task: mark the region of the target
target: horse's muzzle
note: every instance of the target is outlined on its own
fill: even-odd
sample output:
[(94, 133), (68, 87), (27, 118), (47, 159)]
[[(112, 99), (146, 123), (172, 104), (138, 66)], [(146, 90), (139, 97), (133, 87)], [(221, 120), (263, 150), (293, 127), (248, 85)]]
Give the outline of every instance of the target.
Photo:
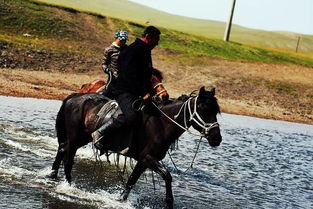
[(209, 140), (209, 145), (212, 147), (216, 147), (220, 145), (221, 141), (222, 140), (216, 141), (218, 140), (214, 141), (216, 140), (213, 141)]
[(219, 146), (222, 141), (222, 137), (219, 131), (212, 130), (211, 133), (210, 133), (206, 136), (205, 137), (208, 141), (210, 146), (212, 147), (216, 147)]

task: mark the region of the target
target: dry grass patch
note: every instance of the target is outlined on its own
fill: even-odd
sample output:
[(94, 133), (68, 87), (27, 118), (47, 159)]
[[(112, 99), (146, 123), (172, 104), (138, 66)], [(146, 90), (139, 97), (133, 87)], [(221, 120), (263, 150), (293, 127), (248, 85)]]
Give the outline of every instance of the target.
[[(169, 63), (163, 60), (161, 56), (156, 55), (154, 61), (154, 66), (163, 71), (165, 77), (164, 84), (168, 90), (171, 97), (177, 97), (183, 94), (188, 94), (204, 85), (209, 89), (216, 86), (217, 97), (219, 100), (223, 112), (269, 118), (308, 123), (313, 125), (313, 83), (308, 82), (313, 75), (312, 68), (266, 64), (246, 63), (233, 61), (217, 60), (208, 60), (209, 64), (206, 66), (189, 66), (176, 62)], [(105, 75), (99, 70), (95, 70), (82, 73), (73, 72), (43, 71), (37, 71), (18, 69), (0, 69), (0, 78), (2, 81), (0, 85), (0, 94), (4, 95), (37, 97), (38, 98), (62, 99), (79, 88), (84, 83), (90, 82), (96, 79), (106, 79)]]
[(40, 98), (55, 99), (64, 99), (68, 95), (76, 91), (84, 83), (86, 83), (96, 79), (98, 77), (96, 73), (91, 72), (82, 74), (78, 73), (47, 72), (45, 71), (36, 71), (17, 69), (0, 69), (0, 77), (1, 81), (0, 86), (0, 94), (3, 95), (17, 96), (30, 97)]
[(269, 64), (245, 62), (221, 60), (215, 59), (207, 59), (207, 66), (188, 66), (181, 63), (170, 62), (170, 64), (162, 59), (162, 57), (157, 57), (155, 64), (164, 72), (165, 76), (164, 84), (169, 90), (171, 96), (176, 97), (184, 93), (189, 93), (203, 85), (209, 88), (216, 87), (217, 95), (221, 103), (222, 111), (231, 113), (255, 116), (266, 118), (278, 119), (308, 123), (313, 124), (313, 68), (291, 65)]

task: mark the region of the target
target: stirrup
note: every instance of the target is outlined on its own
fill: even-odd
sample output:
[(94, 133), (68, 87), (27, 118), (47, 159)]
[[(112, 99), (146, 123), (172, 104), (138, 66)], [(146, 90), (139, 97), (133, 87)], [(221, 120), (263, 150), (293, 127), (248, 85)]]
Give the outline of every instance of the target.
[(96, 149), (102, 150), (104, 147), (104, 146), (100, 140), (104, 137), (100, 137), (99, 140), (95, 141), (93, 144)]
[(93, 143), (94, 147), (100, 150), (105, 146), (101, 143), (101, 141), (103, 138), (103, 137), (98, 131), (94, 131), (91, 135), (93, 139)]
[(123, 155), (127, 154), (128, 150), (129, 152), (129, 147), (126, 147), (126, 148), (120, 151), (119, 153)]

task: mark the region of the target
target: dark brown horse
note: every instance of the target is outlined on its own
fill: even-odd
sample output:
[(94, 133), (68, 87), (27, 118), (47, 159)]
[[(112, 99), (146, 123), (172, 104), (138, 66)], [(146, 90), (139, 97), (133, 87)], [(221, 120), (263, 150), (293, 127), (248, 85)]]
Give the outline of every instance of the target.
[[(132, 133), (133, 139), (128, 151), (125, 155), (138, 161), (137, 162), (127, 182), (126, 187), (122, 195), (123, 201), (127, 198), (129, 193), (143, 172), (148, 168), (159, 174), (165, 180), (166, 190), (166, 201), (168, 209), (173, 207), (173, 197), (171, 184), (172, 180), (171, 174), (159, 161), (164, 158), (171, 144), (181, 136), (185, 131), (189, 131), (190, 126), (196, 129), (200, 135), (206, 138), (212, 147), (219, 146), (222, 139), (217, 121), (217, 115), (220, 111), (215, 95), (215, 89), (207, 91), (202, 87), (197, 96), (189, 96), (183, 100), (176, 100), (156, 110), (160, 113), (152, 115), (142, 112), (142, 121)], [(98, 94), (73, 94), (64, 100), (57, 116), (56, 127), (59, 146), (56, 158), (52, 168), (51, 177), (56, 177), (61, 162), (63, 159), (66, 178), (68, 182), (71, 182), (71, 171), (77, 149), (92, 141), (91, 134), (96, 128), (94, 123), (96, 115), (99, 110), (107, 100), (102, 96)], [(112, 136), (106, 146), (106, 149), (115, 152), (119, 152), (121, 148), (117, 145), (123, 142), (123, 138), (130, 133), (128, 130), (121, 130), (117, 136)]]

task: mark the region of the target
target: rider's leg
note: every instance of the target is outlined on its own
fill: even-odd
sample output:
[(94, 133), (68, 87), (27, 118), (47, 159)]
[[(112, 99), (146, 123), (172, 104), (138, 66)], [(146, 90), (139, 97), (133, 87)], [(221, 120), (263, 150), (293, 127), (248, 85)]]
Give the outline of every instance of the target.
[(113, 89), (115, 85), (116, 81), (116, 79), (110, 72), (108, 75), (108, 78), (105, 88), (100, 91), (99, 93), (111, 99), (114, 99)]
[(92, 134), (92, 135), (94, 142), (95, 147), (99, 149), (102, 149), (106, 139), (107, 139), (109, 135), (113, 134), (114, 132), (119, 131), (123, 128), (128, 127), (135, 123), (138, 119), (138, 113), (133, 109), (132, 105), (135, 100), (136, 100), (136, 96), (126, 93), (124, 94), (118, 95), (116, 99), (123, 113), (123, 114), (119, 115), (111, 124), (105, 124)]
[(96, 148), (101, 149), (103, 148), (103, 145), (108, 136), (116, 131), (120, 130), (122, 128), (126, 127), (126, 122), (125, 115), (119, 115), (115, 120), (114, 118), (113, 122), (109, 122), (104, 124), (98, 129), (94, 132), (92, 134), (93, 141)]

